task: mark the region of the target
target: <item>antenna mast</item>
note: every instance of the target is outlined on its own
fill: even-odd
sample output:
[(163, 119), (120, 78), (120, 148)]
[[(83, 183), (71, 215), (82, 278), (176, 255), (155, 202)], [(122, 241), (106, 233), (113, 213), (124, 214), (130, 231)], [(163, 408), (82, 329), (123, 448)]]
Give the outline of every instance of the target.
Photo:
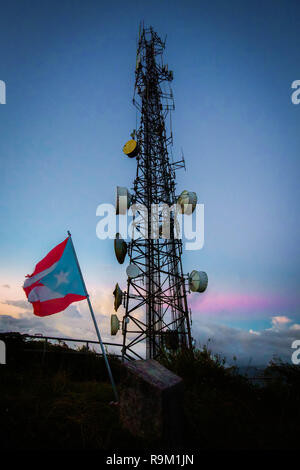
[[(165, 44), (151, 27), (147, 29), (140, 25), (136, 62), (134, 95), (133, 102), (140, 115), (140, 125), (131, 135), (132, 139), (124, 145), (123, 151), (130, 157), (136, 157), (137, 167), (132, 196), (126, 188), (117, 188), (117, 202), (116, 213), (121, 214), (124, 209), (121, 205), (121, 196), (125, 194), (128, 198), (127, 208), (132, 205), (137, 236), (127, 244), (117, 233), (115, 244), (115, 250), (118, 261), (122, 264), (128, 252), (130, 263), (127, 269), (128, 279), (126, 292), (122, 292), (117, 284), (115, 291), (115, 311), (123, 303), (126, 311), (122, 322), (123, 344), (122, 355), (124, 359), (142, 358), (140, 344), (146, 342), (146, 358), (157, 358), (164, 349), (193, 348), (187, 299), (187, 281), (191, 290), (196, 290), (191, 278), (183, 274), (182, 263), (182, 240), (176, 237), (177, 220), (174, 211), (169, 212), (169, 232), (165, 238), (163, 230), (164, 214), (159, 211), (155, 215), (153, 207), (175, 207), (179, 200), (175, 193), (176, 185), (176, 170), (185, 166), (184, 158), (177, 162), (170, 162), (168, 149), (173, 143), (171, 125), (167, 131), (166, 119), (175, 108), (170, 83), (173, 79), (173, 72), (168, 70), (168, 65), (163, 64), (162, 57)], [(197, 200), (196, 194), (183, 191), (188, 195), (185, 204), (192, 203), (194, 210)], [(200, 292), (206, 289), (207, 281), (203, 278)], [(147, 210), (146, 214), (140, 209), (143, 205)], [(116, 321), (116, 315), (112, 315), (112, 323)], [(112, 327), (112, 334), (116, 334), (117, 329)], [(201, 272), (193, 271), (193, 273), (206, 274)]]

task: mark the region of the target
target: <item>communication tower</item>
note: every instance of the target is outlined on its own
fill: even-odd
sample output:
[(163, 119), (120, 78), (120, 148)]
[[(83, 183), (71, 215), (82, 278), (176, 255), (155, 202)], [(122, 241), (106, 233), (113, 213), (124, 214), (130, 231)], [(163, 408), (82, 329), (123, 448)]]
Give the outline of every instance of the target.
[[(135, 235), (128, 243), (117, 232), (114, 244), (115, 252), (118, 262), (122, 265), (127, 255), (129, 259), (127, 270), (127, 289), (123, 292), (117, 283), (114, 292), (114, 302), (115, 312), (123, 304), (125, 312), (121, 322), (116, 314), (111, 315), (111, 333), (115, 335), (120, 328), (123, 335), (122, 359), (143, 359), (139, 344), (146, 343), (146, 358), (156, 358), (166, 349), (193, 348), (190, 315), (187, 299), (187, 291), (203, 292), (207, 286), (207, 274), (198, 270), (184, 276), (182, 265), (182, 240), (178, 236), (178, 222), (175, 208), (183, 214), (191, 215), (197, 205), (197, 197), (195, 192), (184, 191), (178, 196), (176, 192), (176, 170), (185, 166), (184, 157), (174, 163), (169, 154), (173, 141), (171, 125), (171, 111), (175, 110), (173, 94), (169, 84), (173, 79), (173, 73), (163, 61), (162, 57), (165, 44), (151, 27), (147, 29), (140, 26), (136, 60), (134, 96), (133, 101), (139, 115), (139, 127), (132, 132), (131, 139), (123, 146), (123, 151), (128, 157), (136, 159), (136, 175), (131, 193), (124, 187), (117, 187), (116, 202), (116, 215), (125, 214), (128, 210), (132, 211)], [(170, 123), (167, 128), (167, 117)], [(168, 212), (168, 208), (175, 209)]]

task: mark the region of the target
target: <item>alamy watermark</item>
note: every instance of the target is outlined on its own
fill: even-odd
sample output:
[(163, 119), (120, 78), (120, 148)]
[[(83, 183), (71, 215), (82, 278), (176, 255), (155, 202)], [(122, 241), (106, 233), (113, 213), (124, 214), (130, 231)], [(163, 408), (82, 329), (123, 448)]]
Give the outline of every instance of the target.
[(299, 365), (300, 363), (300, 340), (294, 340), (291, 346), (292, 349), (294, 349), (296, 350), (292, 353), (291, 360), (294, 365)]
[(293, 104), (298, 105), (300, 102), (300, 80), (294, 80), (291, 85), (291, 88), (296, 90), (292, 93), (291, 97), (291, 100)]
[(6, 83), (2, 80), (0, 80), (0, 104), (6, 104)]
[[(188, 250), (199, 250), (203, 248), (204, 242), (204, 204), (197, 204), (193, 206), (187, 203), (184, 207), (184, 213), (179, 205), (168, 206), (167, 204), (152, 204), (150, 211), (142, 204), (133, 204), (117, 218), (115, 207), (111, 204), (101, 204), (97, 208), (96, 215), (102, 218), (97, 224), (96, 229), (96, 234), (99, 239), (115, 239), (118, 232), (124, 240), (130, 238), (134, 240), (141, 239), (168, 239), (172, 238), (185, 240), (185, 248)], [(127, 207), (127, 197), (121, 195), (119, 205), (123, 207)]]
[(4, 341), (0, 340), (0, 364), (6, 364), (6, 346)]

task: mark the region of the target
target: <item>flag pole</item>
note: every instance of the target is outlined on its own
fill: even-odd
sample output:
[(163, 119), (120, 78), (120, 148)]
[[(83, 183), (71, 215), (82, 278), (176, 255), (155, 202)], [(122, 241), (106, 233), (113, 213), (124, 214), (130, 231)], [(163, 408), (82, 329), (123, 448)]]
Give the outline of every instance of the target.
[(83, 285), (87, 299), (88, 304), (97, 335), (102, 352), (104, 359), (108, 372), (112, 386), (116, 402), (120, 401), (119, 400), (118, 393), (116, 387), (111, 370), (105, 350), (101, 337), (99, 329), (96, 320), (88, 293), (86, 287), (84, 280), (79, 263), (70, 232), (68, 230), (68, 234), (71, 244), (72, 248), (76, 262), (80, 275)]

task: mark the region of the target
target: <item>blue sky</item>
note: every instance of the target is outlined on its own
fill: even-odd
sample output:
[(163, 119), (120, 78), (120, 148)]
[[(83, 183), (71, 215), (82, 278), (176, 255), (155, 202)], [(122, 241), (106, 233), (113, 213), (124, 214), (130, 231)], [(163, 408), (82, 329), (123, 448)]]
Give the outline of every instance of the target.
[[(101, 241), (96, 238), (96, 207), (101, 203), (113, 203), (115, 185), (131, 187), (135, 173), (135, 160), (124, 157), (122, 148), (136, 124), (136, 112), (132, 104), (137, 33), (140, 19), (153, 26), (163, 38), (167, 34), (166, 61), (174, 72), (173, 88), (176, 109), (173, 115), (174, 157), (178, 157), (183, 146), (187, 169), (178, 171), (178, 193), (185, 189), (198, 192), (198, 201), (205, 204), (205, 245), (201, 251), (184, 253), (184, 270), (203, 269), (209, 274), (209, 289), (200, 297), (190, 296), (195, 327), (200, 341), (204, 341), (206, 329), (215, 339), (215, 347), (231, 353), (226, 338), (235, 333), (245, 356), (249, 355), (247, 341), (254, 341), (249, 330), (260, 332), (261, 340), (280, 327), (281, 341), (267, 351), (290, 355), (290, 338), (299, 338), (300, 309), (299, 288), (299, 193), (300, 107), (291, 103), (291, 83), (300, 77), (299, 62), (300, 4), (295, 1), (198, 1), (122, 1), (64, 1), (12, 1), (1, 7), (0, 30), (0, 77), (7, 85), (7, 105), (0, 105), (1, 206), (0, 251), (0, 273), (1, 287), (1, 313), (17, 319), (30, 317), (30, 311), (20, 309), (20, 303), (24, 298), (21, 288), (25, 274), (31, 273), (36, 262), (71, 231), (88, 287), (92, 290), (106, 329), (113, 302), (111, 295), (115, 282), (125, 283), (125, 269), (115, 261), (111, 240)], [(56, 331), (65, 331), (63, 314), (54, 320), (45, 321), (37, 327), (48, 331), (50, 322), (55, 322)]]

